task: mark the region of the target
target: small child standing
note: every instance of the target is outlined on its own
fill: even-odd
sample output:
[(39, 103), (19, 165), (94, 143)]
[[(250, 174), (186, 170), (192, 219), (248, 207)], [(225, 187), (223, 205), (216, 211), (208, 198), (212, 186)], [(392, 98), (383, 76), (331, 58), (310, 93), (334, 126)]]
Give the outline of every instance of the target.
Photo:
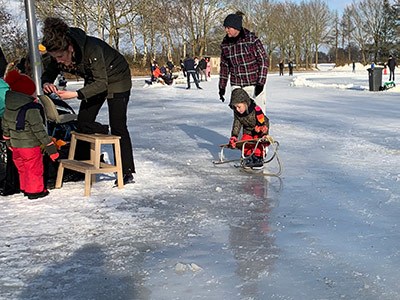
[(52, 140), (47, 133), (44, 121), (44, 111), (42, 106), (38, 101), (36, 95), (36, 88), (34, 83), (31, 78), (18, 72), (16, 69), (6, 74), (5, 79), (11, 90), (6, 92), (5, 110), (2, 121), (3, 131), (3, 137), (12, 153), (13, 160), (18, 170), (20, 182), (20, 189), (28, 199), (36, 199), (47, 196), (49, 193), (44, 185), (43, 172), (44, 174), (43, 159), (41, 149), (41, 145), (53, 161), (57, 159), (59, 154)]
[[(232, 127), (231, 136), (229, 143), (230, 147), (236, 148), (236, 143), (241, 130), (243, 129), (243, 132), (241, 140), (248, 140), (261, 138), (269, 133), (269, 119), (264, 114), (261, 108), (255, 104), (254, 100), (250, 98), (246, 91), (241, 88), (237, 88), (232, 91), (230, 105), (229, 105), (234, 111), (234, 118)], [(263, 169), (264, 151), (263, 147), (260, 143), (255, 150), (255, 145), (249, 143), (245, 145), (244, 154), (247, 158), (243, 166), (254, 169)]]

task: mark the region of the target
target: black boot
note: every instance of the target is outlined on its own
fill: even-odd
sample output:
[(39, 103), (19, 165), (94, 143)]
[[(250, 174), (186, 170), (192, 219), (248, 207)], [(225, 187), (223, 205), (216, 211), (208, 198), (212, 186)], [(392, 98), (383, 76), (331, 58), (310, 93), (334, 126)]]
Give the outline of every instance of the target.
[[(123, 184), (125, 185), (131, 183), (135, 183), (134, 178), (132, 174), (133, 173), (128, 173), (123, 175)], [(115, 180), (114, 184), (117, 185), (118, 185), (118, 180), (119, 179)]]
[(41, 198), (47, 196), (49, 193), (49, 191), (45, 189), (41, 192), (37, 193), (24, 193), (28, 198), (29, 199), (31, 200)]
[(251, 167), (251, 169), (255, 170), (259, 170), (263, 169), (263, 157), (259, 157), (254, 155), (253, 157), (253, 161), (247, 166)]
[(6, 186), (1, 190), (1, 193), (0, 191), (1, 196), (7, 196), (15, 194), (20, 193), (20, 190), (12, 187)]

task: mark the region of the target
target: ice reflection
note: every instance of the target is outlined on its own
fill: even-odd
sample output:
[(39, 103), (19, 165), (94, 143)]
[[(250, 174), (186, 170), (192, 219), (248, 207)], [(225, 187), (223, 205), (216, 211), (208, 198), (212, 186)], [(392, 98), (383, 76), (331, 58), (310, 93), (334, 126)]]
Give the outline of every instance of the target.
[(276, 204), (272, 199), (268, 197), (268, 181), (264, 178), (250, 178), (243, 184), (242, 189), (243, 193), (251, 195), (253, 199), (243, 214), (241, 218), (235, 218), (236, 223), (230, 225), (229, 242), (233, 255), (236, 260), (237, 266), (235, 272), (243, 282), (240, 287), (241, 296), (247, 298), (256, 299), (260, 299), (262, 293), (258, 286), (261, 278), (268, 276), (273, 270), (274, 264), (278, 256), (279, 250), (275, 244), (275, 238), (273, 230), (269, 223), (269, 215)]

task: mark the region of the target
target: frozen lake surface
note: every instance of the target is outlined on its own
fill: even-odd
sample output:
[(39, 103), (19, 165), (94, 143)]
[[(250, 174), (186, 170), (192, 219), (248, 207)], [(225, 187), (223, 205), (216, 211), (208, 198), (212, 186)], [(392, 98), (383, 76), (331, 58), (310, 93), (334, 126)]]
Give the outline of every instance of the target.
[[(400, 299), (398, 272), (400, 265), (400, 242), (399, 225), (400, 183), (399, 90), (394, 89), (384, 92), (369, 92), (367, 71), (361, 70), (354, 73), (350, 71), (295, 74), (295, 77), (269, 75), (267, 87), (267, 113), (271, 122), (271, 135), (280, 142), (280, 156), (284, 168), (281, 178), (256, 176), (241, 172), (231, 164), (214, 166), (211, 161), (218, 158), (219, 144), (229, 141), (233, 112), (218, 97), (217, 77), (201, 84), (204, 90), (186, 90), (184, 85), (156, 88), (143, 88), (144, 80), (134, 80), (129, 111), (129, 126), (132, 136), (137, 169), (136, 182), (120, 190), (113, 188), (114, 177), (104, 175), (93, 185), (91, 197), (83, 197), (84, 182), (65, 183), (61, 189), (51, 190), (49, 196), (38, 201), (29, 201), (20, 194), (0, 198), (1, 219), (0, 224), (0, 299), (297, 299)], [(102, 109), (98, 121), (107, 124), (107, 106)], [(70, 82), (67, 87), (74, 90), (82, 83)], [(235, 157), (240, 153), (231, 150), (226, 156)], [(79, 101), (70, 101), (76, 109)]]

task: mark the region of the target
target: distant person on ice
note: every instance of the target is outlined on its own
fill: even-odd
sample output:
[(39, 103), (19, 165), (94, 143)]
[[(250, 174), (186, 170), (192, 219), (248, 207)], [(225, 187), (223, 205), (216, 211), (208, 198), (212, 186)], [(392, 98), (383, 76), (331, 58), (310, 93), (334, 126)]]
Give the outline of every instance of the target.
[(183, 61), (184, 67), (185, 73), (186, 71), (187, 81), (187, 88), (185, 89), (190, 89), (191, 87), (190, 83), (191, 79), (190, 76), (192, 76), (194, 82), (198, 89), (202, 89), (199, 84), (199, 83), (196, 71), (195, 60), (188, 55), (190, 54), (187, 54), (185, 60)]
[(397, 64), (395, 58), (394, 59), (392, 55), (390, 55), (388, 60), (387, 64), (389, 68), (389, 81), (395, 80), (395, 69)]
[(279, 76), (283, 76), (284, 75), (283, 71), (284, 73), (284, 63), (282, 59), (279, 63)]
[[(261, 138), (267, 135), (269, 131), (269, 119), (264, 114), (261, 108), (257, 106), (253, 99), (251, 99), (246, 91), (241, 88), (237, 88), (232, 91), (230, 103), (230, 107), (234, 112), (234, 117), (229, 144), (231, 148), (236, 148), (236, 143), (242, 129), (243, 131), (241, 140), (248, 140)], [(244, 167), (255, 169), (262, 169), (263, 167), (264, 154), (262, 145), (258, 145), (257, 149), (253, 150), (255, 145), (249, 144), (245, 144), (244, 155), (250, 157), (244, 162)], [(253, 151), (255, 152), (251, 155)]]
[(294, 66), (293, 65), (293, 61), (291, 60), (288, 62), (289, 76), (293, 76), (293, 70)]

